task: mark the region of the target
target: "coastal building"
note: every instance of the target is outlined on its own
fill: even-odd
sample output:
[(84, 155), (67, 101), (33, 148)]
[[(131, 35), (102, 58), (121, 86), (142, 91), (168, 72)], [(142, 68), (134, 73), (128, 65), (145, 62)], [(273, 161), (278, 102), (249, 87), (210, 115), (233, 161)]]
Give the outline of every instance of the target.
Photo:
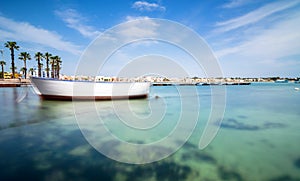
[[(12, 77), (12, 73), (10, 72), (4, 72), (4, 79), (11, 79)], [(22, 75), (16, 72), (15, 74), (15, 78), (21, 78), (22, 76)]]

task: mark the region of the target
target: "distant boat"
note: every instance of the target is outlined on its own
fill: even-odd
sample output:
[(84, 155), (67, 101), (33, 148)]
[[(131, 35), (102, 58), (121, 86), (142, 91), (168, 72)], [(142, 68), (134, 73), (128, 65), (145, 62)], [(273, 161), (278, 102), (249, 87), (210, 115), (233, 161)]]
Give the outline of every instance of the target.
[(37, 94), (43, 99), (52, 100), (73, 100), (71, 99), (80, 100), (101, 100), (124, 99), (130, 99), (147, 98), (149, 93), (150, 86), (150, 82), (104, 82), (82, 81), (59, 80), (53, 79), (43, 78), (31, 77), (31, 81), (34, 89)]
[(274, 82), (277, 83), (288, 83), (288, 80), (286, 79), (278, 79)]
[(204, 82), (204, 83), (199, 82), (199, 83), (194, 84), (197, 86), (210, 86), (217, 85), (221, 85), (221, 83), (208, 82)]

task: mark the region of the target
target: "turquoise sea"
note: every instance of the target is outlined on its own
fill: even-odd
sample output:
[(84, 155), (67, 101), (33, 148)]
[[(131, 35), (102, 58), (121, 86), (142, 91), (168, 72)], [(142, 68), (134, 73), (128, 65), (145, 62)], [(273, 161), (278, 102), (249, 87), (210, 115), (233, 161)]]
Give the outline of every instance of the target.
[[(44, 101), (34, 94), (30, 87), (12, 88), (0, 88), (0, 181), (26, 180), (65, 181), (115, 180), (119, 181), (146, 180), (172, 181), (176, 180), (217, 181), (300, 181), (300, 91), (294, 90), (299, 84), (254, 83), (246, 86), (226, 86), (226, 108), (221, 127), (215, 139), (203, 150), (198, 149), (198, 143), (209, 115), (211, 103), (211, 90), (209, 86), (202, 86), (194, 87), (184, 86), (185, 90), (183, 96), (190, 96), (189, 91), (196, 88), (200, 102), (198, 123), (193, 131), (192, 135), (180, 149), (166, 158), (156, 162), (147, 164), (130, 164), (118, 162), (107, 157), (97, 151), (85, 138), (80, 130), (76, 119), (78, 112), (74, 111), (74, 103), (65, 101)], [(120, 109), (129, 103), (125, 101), (101, 101), (93, 103), (97, 111), (97, 114), (112, 133), (126, 141), (138, 144), (146, 144), (161, 139), (177, 125), (176, 119), (179, 115), (180, 99), (174, 86), (151, 87), (151, 93), (149, 98), (144, 100), (130, 100), (131, 110), (138, 116), (147, 117), (152, 111), (164, 109), (159, 106), (166, 106), (163, 122), (154, 132), (134, 132), (124, 130), (124, 125), (119, 124), (118, 115), (114, 114), (115, 105)], [(90, 115), (89, 102), (76, 102), (76, 107), (82, 107), (80, 118), (84, 117), (88, 123), (93, 119)], [(117, 142), (108, 142), (100, 147), (109, 152), (122, 151)], [(151, 102), (153, 106), (152, 110), (148, 106)], [(192, 121), (186, 118), (185, 123)]]

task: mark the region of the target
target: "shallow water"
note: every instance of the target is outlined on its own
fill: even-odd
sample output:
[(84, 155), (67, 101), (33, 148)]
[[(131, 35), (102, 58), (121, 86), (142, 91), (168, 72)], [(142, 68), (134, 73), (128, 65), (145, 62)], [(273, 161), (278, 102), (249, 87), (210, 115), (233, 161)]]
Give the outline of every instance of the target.
[[(213, 141), (203, 150), (198, 149), (198, 143), (210, 113), (211, 95), (210, 87), (196, 87), (200, 103), (198, 123), (190, 138), (177, 152), (166, 158), (154, 163), (138, 165), (122, 163), (107, 158), (88, 143), (79, 128), (76, 118), (84, 118), (90, 124), (92, 108), (88, 106), (93, 105), (97, 115), (112, 134), (125, 141), (140, 144), (152, 143), (165, 137), (178, 125), (180, 114), (180, 100), (175, 87), (151, 87), (151, 96), (146, 100), (114, 101), (106, 101), (93, 103), (87, 102), (77, 102), (74, 109), (73, 102), (49, 101), (42, 101), (32, 92), (31, 88), (0, 88), (0, 95), (0, 169), (0, 180), (194, 180), (219, 181), (224, 180), (233, 181), (262, 180), (268, 181), (291, 180), (300, 180), (300, 108), (300, 91), (295, 91), (296, 84), (275, 84), (271, 83), (263, 84), (258, 83), (247, 86), (227, 86), (226, 90), (227, 94), (226, 111), (219, 132)], [(152, 121), (148, 126), (154, 126), (155, 130), (141, 131), (126, 129), (125, 125), (120, 123), (120, 116), (126, 116), (128, 103), (135, 116), (145, 118), (152, 112), (164, 110), (161, 122)], [(109, 141), (100, 147), (108, 152), (124, 151), (117, 142)], [(97, 126), (88, 125), (84, 128), (90, 132), (97, 130)], [(186, 86), (183, 96), (190, 97), (189, 90), (195, 88)], [(114, 110), (118, 106), (120, 115), (116, 115)], [(187, 125), (190, 121), (189, 117), (184, 117)], [(142, 126), (137, 123), (128, 122), (137, 126)], [(80, 106), (80, 112), (76, 111)], [(101, 139), (106, 139), (105, 135)], [(149, 105), (153, 106), (150, 110)]]

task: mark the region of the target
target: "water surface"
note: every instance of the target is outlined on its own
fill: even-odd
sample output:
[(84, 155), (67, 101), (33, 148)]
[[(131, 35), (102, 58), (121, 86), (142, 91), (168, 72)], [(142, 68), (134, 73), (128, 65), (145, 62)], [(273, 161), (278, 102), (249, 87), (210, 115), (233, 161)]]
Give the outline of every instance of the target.
[[(227, 86), (227, 102), (225, 115), (218, 134), (211, 144), (203, 150), (198, 150), (198, 142), (210, 113), (211, 93), (209, 87), (197, 87), (200, 106), (198, 123), (192, 135), (182, 148), (167, 158), (151, 164), (135, 165), (122, 163), (109, 159), (95, 150), (83, 136), (78, 126), (74, 113), (73, 102), (51, 101), (42, 101), (29, 89), (23, 88), (0, 88), (0, 169), (0, 180), (123, 180), (167, 180), (244, 181), (263, 180), (261, 181), (300, 180), (300, 108), (300, 92), (293, 89), (298, 86), (294, 84), (270, 84), (254, 84), (247, 86)], [(118, 124), (118, 117), (114, 113), (112, 103), (108, 101), (96, 102), (95, 106), (99, 116), (109, 128), (111, 132), (126, 141), (142, 144), (149, 143), (156, 141), (165, 136), (176, 125), (180, 107), (180, 101), (175, 87), (151, 87), (151, 94), (148, 100), (130, 100), (132, 110), (138, 116), (147, 116), (151, 111), (148, 106), (150, 101), (157, 109), (164, 109), (160, 106), (167, 106), (163, 122), (152, 132), (134, 132), (124, 129), (124, 125)], [(113, 151), (118, 149), (118, 145), (112, 142), (102, 146)], [(81, 114), (86, 115), (87, 122), (90, 120), (88, 108)], [(126, 105), (126, 101), (117, 101), (118, 106)], [(82, 102), (82, 104), (83, 109), (88, 102)], [(22, 99), (27, 90), (27, 96)], [(160, 99), (155, 99), (156, 94)], [(193, 87), (184, 87), (188, 89)]]

